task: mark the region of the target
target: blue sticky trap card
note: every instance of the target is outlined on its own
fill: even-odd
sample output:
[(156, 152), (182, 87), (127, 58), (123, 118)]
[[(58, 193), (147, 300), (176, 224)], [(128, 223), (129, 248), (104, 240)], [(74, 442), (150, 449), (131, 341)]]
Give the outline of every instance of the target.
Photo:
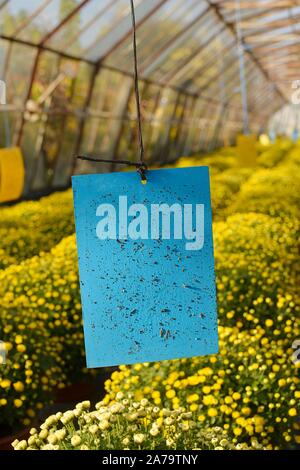
[(147, 171), (147, 184), (143, 185), (137, 172), (130, 172), (76, 176), (72, 178), (81, 293), (87, 363), (88, 368), (156, 361), (218, 353), (217, 315), (212, 230), (212, 219), (208, 167), (181, 168)]

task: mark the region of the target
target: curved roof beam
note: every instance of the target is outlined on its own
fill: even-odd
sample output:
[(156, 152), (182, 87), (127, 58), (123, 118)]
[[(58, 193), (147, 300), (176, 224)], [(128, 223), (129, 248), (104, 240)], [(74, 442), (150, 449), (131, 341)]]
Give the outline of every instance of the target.
[[(229, 2), (215, 3), (211, 0), (206, 0), (208, 3), (216, 12), (221, 21), (225, 23), (234, 36), (237, 37), (236, 29), (233, 24), (228, 22), (220, 10), (220, 6), (223, 7), (226, 5), (230, 5), (230, 9), (236, 9), (236, 2)], [(258, 68), (263, 74), (268, 81), (272, 82), (272, 79), (268, 72), (264, 69), (255, 55), (251, 50), (245, 48), (246, 55), (252, 59)], [(267, 3), (264, 1), (263, 6), (260, 2), (254, 1), (249, 2), (243, 2), (242, 4), (244, 9), (246, 4), (248, 5), (248, 9), (259, 8), (268, 8)], [(278, 0), (276, 7), (280, 8), (293, 6), (290, 1), (282, 0)], [(287, 101), (287, 99), (284, 95), (281, 89), (276, 85), (275, 85), (277, 93), (281, 96), (283, 100)], [(274, 7), (274, 2), (270, 2), (269, 8)]]
[(44, 0), (42, 4), (37, 7), (31, 14), (30, 16), (23, 21), (19, 25), (12, 33), (13, 36), (16, 36), (22, 32), (26, 27), (30, 25), (33, 20), (54, 0)]
[(39, 44), (40, 46), (45, 44), (45, 42), (49, 40), (55, 34), (67, 24), (86, 4), (90, 2), (90, 0), (82, 0), (60, 23), (51, 31), (45, 35), (42, 39)]
[[(211, 42), (214, 38), (209, 38), (204, 44), (199, 47), (196, 51), (186, 58), (183, 64), (179, 64), (181, 70), (178, 70), (178, 64), (176, 64), (176, 70), (174, 66), (174, 70), (169, 72), (163, 79), (163, 83), (166, 84), (170, 83), (178, 74), (182, 74), (182, 68), (188, 66), (190, 62), (196, 58), (196, 56), (200, 55), (203, 51)], [(254, 14), (252, 13), (244, 17), (245, 20), (250, 21), (255, 18), (255, 19), (259, 17), (264, 17), (265, 15), (269, 15), (269, 11), (264, 10), (258, 14), (256, 13)], [(220, 23), (220, 30), (218, 31), (218, 35), (229, 28), (227, 25), (219, 21), (219, 17), (216, 18)], [(228, 43), (226, 47), (231, 47), (235, 41), (236, 44), (236, 38), (232, 35), (232, 40)], [(217, 57), (220, 54), (216, 54)], [(214, 13), (214, 11), (211, 12)]]
[(188, 24), (183, 28), (176, 34), (163, 46), (152, 55), (140, 70), (143, 76), (147, 77), (152, 73), (159, 67), (161, 63), (165, 61), (166, 57), (183, 43), (190, 34), (190, 30), (207, 14), (210, 12), (210, 8), (208, 6)]
[[(96, 61), (98, 65), (102, 61), (128, 38), (132, 32), (132, 25), (131, 14), (129, 14), (119, 23), (118, 27), (109, 32), (102, 40), (94, 44), (92, 51), (87, 57), (90, 60)], [(135, 8), (136, 24), (136, 28), (138, 28), (164, 4), (169, 0), (147, 0), (142, 2)]]

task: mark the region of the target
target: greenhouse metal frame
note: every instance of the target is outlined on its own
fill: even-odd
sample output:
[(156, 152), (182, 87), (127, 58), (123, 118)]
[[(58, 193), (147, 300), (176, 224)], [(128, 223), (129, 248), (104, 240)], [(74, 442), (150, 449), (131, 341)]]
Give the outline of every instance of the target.
[[(1, 0), (0, 6), (0, 77), (7, 85), (7, 104), (0, 107), (0, 146), (18, 145), (22, 148), (26, 166), (26, 193), (46, 188), (66, 187), (73, 173), (119, 170), (118, 160), (122, 158), (136, 160), (136, 115), (133, 84), (132, 29), (129, 0), (36, 0), (20, 4), (19, 0)], [(136, 13), (139, 71), (144, 135), (147, 161), (152, 164), (164, 164), (179, 157), (233, 143), (236, 134), (245, 131), (245, 112), (249, 121), (249, 132), (257, 133), (264, 131), (271, 116), (290, 100), (293, 80), (297, 80), (297, 70), (300, 47), (300, 2), (289, 0), (268, 1), (228, 0), (135, 0)], [(112, 164), (98, 166), (90, 162), (80, 162), (74, 157), (81, 153), (100, 156), (115, 160)]]

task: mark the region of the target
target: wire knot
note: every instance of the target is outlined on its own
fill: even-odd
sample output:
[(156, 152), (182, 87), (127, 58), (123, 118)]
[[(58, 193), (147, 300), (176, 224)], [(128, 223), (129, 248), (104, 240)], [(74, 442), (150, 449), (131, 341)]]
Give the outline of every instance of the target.
[(136, 164), (137, 170), (137, 171), (140, 175), (141, 179), (141, 183), (143, 184), (147, 184), (147, 181), (146, 172), (148, 169), (146, 163), (142, 162)]

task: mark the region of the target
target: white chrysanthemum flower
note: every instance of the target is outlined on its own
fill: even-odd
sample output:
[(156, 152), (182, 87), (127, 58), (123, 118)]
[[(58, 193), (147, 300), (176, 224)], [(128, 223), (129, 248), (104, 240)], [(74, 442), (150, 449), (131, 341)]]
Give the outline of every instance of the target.
[(97, 425), (91, 425), (88, 429), (91, 434), (95, 434), (97, 433), (99, 429)]
[(242, 444), (237, 444), (236, 447), (237, 450), (242, 450), (243, 448)]
[(189, 429), (189, 424), (187, 423), (180, 423), (179, 426), (183, 431), (188, 431)]
[(58, 430), (55, 432), (55, 435), (58, 441), (62, 441), (65, 438), (66, 434), (66, 430), (67, 429), (63, 428)]
[(39, 438), (42, 439), (46, 439), (48, 435), (48, 430), (46, 429), (42, 429), (39, 434)]
[(49, 428), (50, 427), (57, 423), (57, 419), (55, 415), (52, 415), (50, 416), (46, 419), (44, 424)]
[(82, 408), (86, 410), (90, 409), (91, 404), (89, 400), (86, 400), (81, 403), (82, 404)]
[(90, 413), (86, 414), (85, 413), (82, 417), (82, 419), (86, 422), (84, 423), (90, 424), (96, 419), (94, 418), (98, 418), (99, 419), (97, 415), (93, 415)]
[(113, 403), (115, 404), (111, 405), (110, 410), (113, 413), (119, 413), (123, 411), (124, 410), (124, 406), (120, 403)]
[(138, 430), (138, 426), (135, 424), (134, 424), (130, 426), (129, 425), (128, 430), (129, 430), (133, 432), (134, 433)]
[(102, 401), (98, 402), (95, 406), (95, 409), (98, 410), (104, 406), (104, 402)]
[(63, 424), (65, 425), (67, 424), (74, 419), (74, 414), (73, 410), (69, 410), (67, 411), (66, 411), (60, 419)]
[(132, 414), (128, 414), (127, 417), (128, 421), (132, 421), (131, 422), (136, 420), (138, 417), (138, 413), (130, 413)]
[(107, 420), (104, 420), (100, 421), (100, 422), (98, 426), (99, 426), (99, 430), (100, 429), (103, 431), (109, 428), (109, 422)]
[(133, 438), (135, 443), (138, 444), (142, 444), (144, 441), (146, 437), (144, 434), (140, 433), (136, 434), (134, 434)]
[(251, 446), (255, 449), (259, 448), (260, 447), (258, 441), (256, 439), (252, 439), (251, 442)]
[(222, 432), (222, 428), (218, 426), (216, 426), (213, 428), (214, 432), (218, 433)]
[(164, 423), (168, 426), (170, 426), (173, 422), (173, 421), (172, 417), (167, 417), (166, 419), (165, 417)]
[(158, 427), (152, 427), (150, 430), (150, 434), (154, 437), (158, 435), (160, 431)]
[(182, 418), (185, 419), (191, 419), (192, 417), (192, 413), (190, 412), (184, 412), (186, 413), (182, 413)]
[(102, 406), (98, 408), (99, 413), (103, 413), (107, 412), (107, 407), (106, 406)]
[(107, 412), (100, 413), (102, 412), (97, 413), (97, 419), (101, 421), (102, 420), (109, 421), (109, 420), (111, 416), (111, 412), (105, 411)]
[(31, 447), (31, 445), (35, 445), (37, 438), (37, 436), (35, 435), (31, 435), (33, 436), (30, 436), (28, 440), (28, 443)]
[(76, 405), (76, 409), (79, 410), (86, 410), (90, 408), (90, 401), (86, 400), (86, 401), (81, 402)]
[(71, 439), (71, 443), (73, 447), (78, 447), (81, 443), (81, 437), (79, 435), (75, 434), (76, 435), (73, 435)]
[(27, 446), (27, 444), (26, 440), (23, 440), (19, 442), (15, 445), (14, 446), (15, 450), (26, 450)]
[(57, 438), (55, 434), (49, 434), (47, 438), (47, 439), (50, 444), (55, 445), (57, 442)]
[(223, 439), (220, 441), (220, 445), (223, 447), (226, 447), (229, 443), (227, 439)]

